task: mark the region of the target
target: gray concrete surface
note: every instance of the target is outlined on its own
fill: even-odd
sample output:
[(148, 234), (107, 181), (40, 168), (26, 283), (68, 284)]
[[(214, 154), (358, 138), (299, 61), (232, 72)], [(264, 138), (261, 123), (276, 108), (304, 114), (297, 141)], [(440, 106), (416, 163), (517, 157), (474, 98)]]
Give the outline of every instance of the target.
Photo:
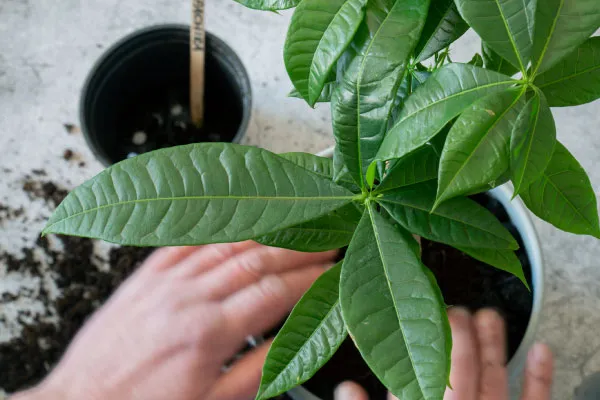
[[(44, 167), (53, 179), (75, 186), (102, 169), (93, 159), (80, 134), (68, 135), (63, 127), (65, 123), (79, 124), (77, 110), (80, 89), (87, 72), (106, 47), (129, 32), (152, 24), (188, 21), (188, 5), (186, 1), (158, 0), (151, 2), (136, 0), (0, 0), (0, 171), (7, 167), (13, 172), (0, 172), (0, 197), (12, 206), (27, 204), (29, 213), (37, 213), (44, 205), (29, 202), (25, 195), (14, 189), (30, 169)], [(254, 95), (253, 117), (246, 142), (277, 151), (319, 151), (332, 143), (328, 106), (319, 106), (314, 112), (299, 100), (285, 98), (290, 86), (282, 61), (282, 47), (290, 13), (264, 13), (247, 10), (230, 0), (208, 0), (206, 10), (208, 29), (222, 38), (236, 50), (247, 67), (252, 80)], [(584, 376), (600, 369), (600, 245), (595, 239), (563, 233), (536, 219), (547, 266), (547, 299), (539, 338), (550, 344), (557, 355), (554, 399), (572, 398), (573, 391)], [(576, 155), (588, 172), (598, 195), (600, 187), (600, 101), (586, 106), (554, 110), (561, 140)], [(7, 249), (17, 246), (24, 228), (21, 224), (13, 223), (0, 227), (0, 244)], [(477, 46), (476, 35), (469, 35), (454, 48), (455, 59), (466, 60), (470, 50)], [(76, 150), (76, 158), (87, 161), (87, 167), (82, 169), (72, 162), (67, 164), (61, 157), (66, 147)], [(29, 223), (31, 233), (41, 228), (41, 224)], [(0, 280), (4, 271), (0, 265)]]

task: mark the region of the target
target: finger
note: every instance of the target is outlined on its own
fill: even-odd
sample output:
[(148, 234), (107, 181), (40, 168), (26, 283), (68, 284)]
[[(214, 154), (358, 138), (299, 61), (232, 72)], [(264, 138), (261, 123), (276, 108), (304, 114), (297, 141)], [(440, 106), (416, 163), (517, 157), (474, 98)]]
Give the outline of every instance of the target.
[(472, 316), (468, 310), (460, 307), (453, 307), (448, 311), (448, 315), (451, 327), (453, 343), (451, 357), (451, 363), (450, 382), (453, 389), (447, 388), (444, 396), (444, 400), (476, 400), (479, 383), (479, 361), (477, 345), (477, 338)]
[(282, 320), (316, 279), (324, 272), (324, 268), (319, 266), (313, 266), (304, 269), (291, 271), (278, 275), (268, 275), (256, 283), (248, 287), (225, 300), (222, 306), (224, 318), (231, 334), (230, 340), (237, 345), (241, 344), (247, 336), (255, 336), (269, 330)]
[(529, 352), (527, 360), (524, 385), (521, 400), (550, 400), (553, 376), (553, 358), (551, 350), (545, 345), (540, 343), (536, 343)]
[(207, 400), (235, 400), (254, 399), (257, 393), (261, 378), (262, 368), (272, 341), (268, 341), (252, 351), (242, 358), (234, 363), (228, 371), (222, 375), (217, 381)]
[(176, 275), (180, 277), (187, 278), (199, 275), (209, 270), (231, 258), (243, 253), (260, 245), (252, 241), (243, 241), (245, 242), (229, 243), (213, 244), (199, 247), (197, 250), (184, 259), (181, 260), (175, 268)]
[(388, 393), (387, 400), (400, 400), (392, 394), (390, 393)]
[(347, 381), (337, 386), (334, 393), (334, 400), (369, 400), (367, 392), (359, 385), (353, 382)]
[(184, 247), (166, 247), (156, 250), (149, 256), (140, 269), (141, 270), (147, 269), (148, 270), (159, 271), (173, 266), (180, 262), (198, 249), (200, 247), (189, 246)]
[(259, 281), (265, 276), (312, 265), (325, 264), (335, 257), (336, 252), (314, 253), (305, 253), (282, 249), (263, 246), (259, 246), (229, 259), (219, 266), (203, 275), (199, 295), (208, 300), (220, 300), (250, 285)]
[(475, 324), (479, 345), (481, 376), (479, 387), (479, 395), (478, 399), (485, 400), (504, 400), (508, 398), (508, 379), (506, 369), (506, 342), (504, 322), (501, 316), (496, 312), (492, 310), (481, 310), (475, 316)]

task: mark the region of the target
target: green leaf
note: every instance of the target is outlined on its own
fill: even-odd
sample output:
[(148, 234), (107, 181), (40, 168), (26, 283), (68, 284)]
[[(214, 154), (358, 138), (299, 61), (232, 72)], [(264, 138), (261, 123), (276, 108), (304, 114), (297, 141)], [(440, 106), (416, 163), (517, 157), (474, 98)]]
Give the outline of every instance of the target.
[(331, 180), (340, 185), (352, 191), (360, 191), (347, 171), (335, 179), (335, 162), (330, 158), (317, 156), (309, 153), (297, 152), (287, 153), (279, 154), (279, 156), (284, 158), (303, 168), (316, 174), (326, 179)]
[(398, 121), (388, 133), (375, 158), (381, 161), (401, 157), (421, 147), (439, 132), (446, 124), (457, 116), (467, 107), (480, 98), (489, 94), (505, 90), (515, 84), (515, 81), (504, 75), (491, 71), (466, 64), (447, 64), (433, 73), (426, 82), (415, 91), (406, 102)]
[(600, 26), (600, 8), (597, 0), (544, 0), (537, 8), (535, 18), (536, 24), (532, 56), (533, 72), (530, 76), (535, 76), (547, 70), (576, 49), (592, 35)]
[(413, 92), (419, 87), (431, 76), (431, 72), (427, 71), (413, 70), (412, 73), (412, 80), (411, 91)]
[(350, 43), (364, 17), (364, 8), (367, 0), (329, 0), (324, 2), (320, 0), (303, 0), (298, 6), (295, 11), (290, 24), (284, 49), (284, 59), (287, 71), (295, 87), (304, 99), (312, 106), (317, 102), (330, 75), (335, 69), (336, 62)]
[(443, 316), (442, 321), (442, 328), (444, 333), (446, 356), (446, 368), (447, 372), (446, 381), (446, 385), (451, 388), (450, 378), (451, 364), (451, 356), (453, 344), (451, 327), (447, 315), (447, 308), (441, 289), (440, 289), (435, 276), (431, 270), (425, 266), (423, 269), (435, 293), (440, 310)]
[(415, 62), (419, 62), (429, 58), (439, 51), (447, 47), (459, 38), (469, 29), (469, 25), (460, 16), (453, 0), (432, 0), (430, 6), (427, 18), (419, 41), (415, 50)]
[[(324, 87), (319, 97), (315, 103), (326, 103), (331, 101), (332, 94), (336, 87), (337, 83), (334, 81), (325, 83)], [(295, 87), (287, 96), (293, 98), (303, 99), (302, 95), (298, 91)]]
[(377, 193), (381, 193), (393, 189), (418, 183), (437, 179), (438, 170), (439, 156), (435, 148), (428, 144), (416, 151), (404, 157), (396, 162), (389, 170), (380, 184), (377, 188)]
[(536, 90), (533, 96), (521, 111), (515, 123), (511, 143), (510, 163), (512, 179), (515, 187), (515, 196), (541, 176), (550, 161), (556, 141), (556, 128), (553, 116), (543, 94)]
[(267, 399), (283, 393), (303, 383), (313, 376), (334, 354), (348, 335), (342, 318), (339, 300), (339, 284), (342, 261), (322, 275), (312, 286), (297, 304), (274, 340), (266, 359), (257, 399)]
[(469, 62), (468, 64), (470, 64), (479, 67), (484, 67), (484, 60), (482, 56), (479, 54), (477, 52)]
[(575, 106), (588, 103), (600, 98), (600, 37), (591, 37), (561, 62), (544, 73), (535, 78), (535, 85), (544, 92), (551, 107)]
[(521, 197), (529, 209), (540, 218), (565, 231), (578, 234), (585, 234), (600, 237), (600, 233), (596, 197), (588, 177), (584, 170), (577, 161), (561, 143), (557, 141), (551, 161), (542, 176), (521, 193)]
[(410, 234), (392, 223), (375, 211), (374, 203), (370, 203), (358, 227), (344, 260), (340, 282), (340, 299), (343, 317), (350, 335), (370, 368), (385, 386), (398, 398), (411, 399), (440, 400), (444, 394), (448, 372), (447, 317), (436, 288), (429, 279), (426, 270), (416, 253), (417, 244)]
[(488, 46), (484, 43), (482, 43), (482, 50), (484, 65), (485, 68), (491, 70), (504, 74), (508, 76), (512, 76), (516, 74), (519, 70), (499, 55)]
[(318, 252), (342, 248), (348, 245), (356, 228), (356, 224), (346, 220), (334, 212), (313, 220), (266, 235), (253, 239), (257, 242), (268, 246), (288, 249), (305, 252)]
[(493, 267), (511, 274), (515, 276), (530, 290), (531, 290), (524, 274), (522, 266), (518, 258), (513, 251), (507, 250), (461, 247), (455, 247), (459, 250), (473, 258), (485, 263)]
[(388, 122), (396, 93), (401, 82), (410, 56), (418, 39), (426, 17), (429, 0), (389, 0), (377, 2), (369, 2), (366, 11), (366, 20), (357, 33), (352, 46), (356, 53), (332, 97), (332, 115), (335, 137), (343, 155), (344, 160), (354, 179), (362, 188), (366, 187), (364, 179), (367, 169), (374, 157), (388, 128)]
[(253, 9), (269, 11), (274, 11), (287, 9), (295, 7), (302, 1), (300, 0), (233, 0), (249, 8)]
[(534, 30), (534, 18), (537, 0), (456, 0), (456, 4), (462, 16), (487, 44), (498, 54), (520, 70), (525, 72), (530, 59), (533, 44)]
[(272, 153), (258, 148), (224, 143), (203, 143), (160, 150), (123, 161), (107, 169), (69, 194), (50, 219), (44, 232), (99, 238), (107, 241), (126, 245), (149, 246), (193, 245), (208, 243), (240, 241), (253, 238), (317, 218), (351, 202), (353, 197), (351, 192)]
[(512, 236), (496, 218), (487, 210), (470, 199), (463, 197), (452, 199), (442, 204), (433, 211), (433, 207), (436, 197), (436, 186), (433, 181), (406, 187), (387, 192), (377, 200), (390, 214), (394, 219), (410, 232), (430, 240), (457, 246), (497, 249), (518, 249), (518, 244)]
[(441, 156), (436, 206), (442, 202), (451, 198), (466, 194), (472, 194), (474, 190), (486, 185), (501, 176), (509, 167), (509, 147), (513, 123), (523, 105), (524, 91), (519, 88), (509, 90), (499, 94), (491, 95), (477, 102), (467, 109), (456, 121), (449, 133)]

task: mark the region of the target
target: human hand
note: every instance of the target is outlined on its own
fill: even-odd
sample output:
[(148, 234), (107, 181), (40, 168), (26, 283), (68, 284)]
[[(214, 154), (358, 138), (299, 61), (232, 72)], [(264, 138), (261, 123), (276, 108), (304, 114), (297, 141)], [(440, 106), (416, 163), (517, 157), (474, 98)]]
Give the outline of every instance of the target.
[[(506, 367), (506, 343), (504, 321), (494, 310), (480, 310), (474, 317), (465, 309), (454, 307), (449, 310), (449, 318), (452, 330), (453, 345), (450, 381), (453, 389), (448, 388), (443, 400), (509, 400), (508, 378)], [(551, 389), (553, 369), (553, 360), (551, 351), (547, 346), (538, 343), (533, 346), (528, 355), (525, 372), (522, 400), (549, 400), (551, 396)], [(337, 387), (335, 400), (369, 400), (366, 392), (359, 386), (352, 382), (346, 382)], [(389, 399), (396, 399), (391, 395)]]
[(245, 345), (247, 336), (259, 335), (273, 327), (284, 317), (313, 282), (333, 260), (335, 252), (309, 254), (267, 247), (251, 242), (211, 245), (197, 248), (168, 248), (157, 250), (117, 291), (81, 330), (56, 368), (44, 382), (30, 391), (15, 396), (14, 400), (97, 400), (165, 400), (232, 400), (253, 399), (258, 389), (262, 367), (270, 343), (264, 344), (237, 361), (224, 373), (221, 368)]

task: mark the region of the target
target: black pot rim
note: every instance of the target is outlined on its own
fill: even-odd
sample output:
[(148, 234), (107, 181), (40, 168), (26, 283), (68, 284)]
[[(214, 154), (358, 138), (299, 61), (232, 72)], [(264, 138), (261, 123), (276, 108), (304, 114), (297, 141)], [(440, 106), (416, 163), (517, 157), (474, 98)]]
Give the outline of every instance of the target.
[[(89, 122), (86, 116), (86, 104), (90, 95), (90, 90), (95, 84), (102, 83), (103, 77), (108, 74), (102, 74), (103, 69), (107, 68), (108, 62), (114, 57), (119, 57), (119, 51), (131, 41), (146, 36), (150, 36), (168, 31), (177, 31), (189, 34), (190, 26), (185, 24), (168, 23), (166, 24), (156, 24), (136, 30), (126, 35), (108, 47), (93, 65), (83, 84), (79, 101), (78, 111), (81, 128), (86, 143), (96, 158), (106, 167), (113, 164), (96, 143), (89, 133), (88, 126)], [(214, 34), (207, 31), (206, 36), (219, 48), (225, 50), (225, 54), (219, 57), (222, 62), (226, 62), (231, 69), (235, 71), (238, 80), (246, 94), (242, 100), (244, 105), (243, 110), (242, 121), (238, 130), (231, 143), (239, 143), (246, 134), (251, 119), (252, 107), (252, 86), (245, 66), (235, 51), (224, 41)]]

